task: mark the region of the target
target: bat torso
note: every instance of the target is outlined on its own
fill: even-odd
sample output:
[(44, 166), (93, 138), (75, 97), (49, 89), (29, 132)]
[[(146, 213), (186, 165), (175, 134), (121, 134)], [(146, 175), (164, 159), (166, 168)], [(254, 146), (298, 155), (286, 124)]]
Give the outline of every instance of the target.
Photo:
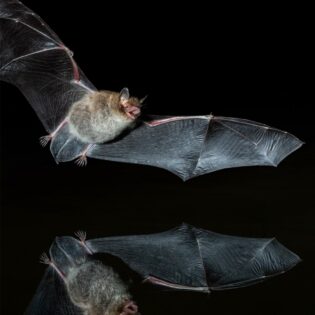
[[(70, 109), (68, 116), (70, 131), (73, 134), (82, 141), (88, 143), (103, 143), (114, 139), (125, 129), (134, 125), (134, 119), (126, 114), (125, 109), (120, 99), (119, 93), (107, 91), (102, 91), (100, 92), (91, 92), (87, 94), (81, 99), (73, 104)], [(137, 99), (131, 97), (128, 101), (128, 105), (133, 105), (132, 102), (136, 103)]]
[(273, 238), (249, 238), (224, 235), (183, 224), (171, 230), (153, 234), (118, 236), (87, 240), (84, 233), (77, 233), (79, 240), (69, 236), (57, 237), (49, 249), (50, 258), (45, 254), (41, 261), (49, 265), (42, 282), (25, 315), (54, 315), (58, 314), (85, 315), (139, 315), (137, 306), (131, 299), (129, 292), (129, 281), (124, 282), (118, 273), (119, 267), (114, 264), (103, 264), (102, 259), (98, 254), (108, 254), (119, 259), (140, 276), (146, 282), (170, 289), (203, 292), (238, 288), (260, 282), (290, 269), (299, 262), (300, 258)]
[(84, 315), (116, 315), (123, 314), (122, 310), (124, 309), (126, 303), (130, 302), (131, 296), (128, 290), (128, 284), (123, 281), (118, 274), (112, 267), (102, 263), (101, 261), (94, 259), (90, 256), (90, 251), (83, 241), (80, 241), (70, 237), (57, 237), (50, 249), (50, 254), (53, 267), (62, 279), (71, 302), (82, 311)]
[(126, 286), (119, 276), (112, 268), (105, 265), (98, 261), (88, 261), (78, 266), (70, 269), (65, 281), (68, 293), (71, 300), (74, 304), (84, 310), (86, 315), (118, 315), (122, 310), (125, 302), (129, 300), (131, 297)]

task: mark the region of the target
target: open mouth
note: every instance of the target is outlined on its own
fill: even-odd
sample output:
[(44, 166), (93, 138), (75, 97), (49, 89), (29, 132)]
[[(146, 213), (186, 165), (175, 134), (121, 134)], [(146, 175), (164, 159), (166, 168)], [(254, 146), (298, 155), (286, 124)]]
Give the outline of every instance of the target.
[(122, 106), (123, 110), (128, 117), (132, 119), (135, 119), (140, 115), (141, 111), (139, 107), (134, 105), (132, 105), (127, 102), (128, 103), (122, 104)]

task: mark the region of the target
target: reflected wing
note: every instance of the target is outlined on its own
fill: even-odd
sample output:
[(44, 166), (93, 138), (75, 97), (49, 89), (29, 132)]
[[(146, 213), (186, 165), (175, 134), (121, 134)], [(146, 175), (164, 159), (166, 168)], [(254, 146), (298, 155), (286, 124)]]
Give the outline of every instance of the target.
[(269, 239), (263, 238), (252, 238), (238, 237), (219, 234), (204, 230), (193, 228), (199, 246), (200, 252), (205, 268), (207, 279), (209, 286), (212, 290), (220, 290), (237, 288), (251, 285), (282, 273), (294, 267), (300, 260), (300, 258), (281, 244), (274, 238)]
[(267, 278), (287, 271), (300, 261), (299, 257), (287, 249), (274, 239), (243, 238), (218, 234), (184, 224), (169, 231), (155, 234), (115, 237), (96, 239), (87, 241), (88, 247), (95, 253), (108, 253), (120, 258), (147, 281), (166, 287), (175, 289), (208, 292), (212, 290), (219, 290), (242, 287), (261, 281)]
[(71, 52), (64, 45), (58, 37), (46, 24), (41, 18), (18, 1), (12, 0), (1, 0), (0, 5), (0, 45), (1, 49), (0, 60), (0, 79), (11, 83), (18, 87), (26, 97), (38, 116), (42, 122), (48, 133), (52, 132), (64, 119), (71, 104), (79, 99), (91, 89), (95, 89), (75, 63)]
[(48, 267), (31, 302), (26, 311), (23, 315), (84, 315), (76, 306), (75, 307), (68, 296), (67, 292), (65, 288), (63, 280), (60, 277), (51, 267)]

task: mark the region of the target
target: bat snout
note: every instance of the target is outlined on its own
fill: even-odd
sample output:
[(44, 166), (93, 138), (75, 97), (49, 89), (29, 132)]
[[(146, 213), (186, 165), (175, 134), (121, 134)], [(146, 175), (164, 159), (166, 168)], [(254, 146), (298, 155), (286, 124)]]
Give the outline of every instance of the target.
[(135, 119), (139, 117), (141, 113), (141, 103), (137, 100), (128, 100), (128, 101), (121, 103), (121, 109), (126, 116), (132, 119)]

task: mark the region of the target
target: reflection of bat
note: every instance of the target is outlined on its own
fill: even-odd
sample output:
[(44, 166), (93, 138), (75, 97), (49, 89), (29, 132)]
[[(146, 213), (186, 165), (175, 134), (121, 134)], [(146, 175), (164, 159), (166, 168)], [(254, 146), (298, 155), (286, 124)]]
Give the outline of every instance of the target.
[(44, 146), (51, 139), (50, 149), (57, 163), (77, 159), (78, 164), (86, 164), (87, 157), (124, 162), (150, 165), (167, 169), (185, 180), (203, 174), (225, 168), (256, 165), (276, 165), (289, 154), (301, 146), (301, 141), (287, 133), (262, 124), (242, 119), (211, 116), (213, 115), (178, 117), (140, 117), (141, 100), (129, 96), (129, 91), (125, 88), (119, 93), (104, 91), (98, 92), (85, 76), (74, 60), (72, 52), (65, 46), (54, 32), (34, 13), (18, 1), (12, 0), (2, 0), (0, 4), (0, 25), (1, 29), (0, 40), (0, 79), (14, 84), (21, 90), (33, 107), (49, 135), (41, 138), (41, 142)]
[(95, 259), (95, 255), (106, 254), (119, 258), (146, 282), (170, 289), (195, 291), (208, 293), (214, 290), (222, 290), (243, 287), (262, 281), (269, 277), (285, 272), (300, 261), (299, 257), (287, 249), (274, 239), (262, 239), (227, 236), (196, 228), (189, 225), (184, 224), (176, 228), (162, 233), (143, 235), (123, 236), (86, 240), (83, 233), (79, 234), (79, 240), (71, 237), (60, 237), (56, 238), (50, 249), (50, 259), (45, 254), (43, 259), (49, 266), (25, 315), (75, 315), (84, 314), (88, 315), (119, 314), (125, 315), (137, 313), (137, 306), (131, 299), (127, 286), (113, 269), (99, 260)]

